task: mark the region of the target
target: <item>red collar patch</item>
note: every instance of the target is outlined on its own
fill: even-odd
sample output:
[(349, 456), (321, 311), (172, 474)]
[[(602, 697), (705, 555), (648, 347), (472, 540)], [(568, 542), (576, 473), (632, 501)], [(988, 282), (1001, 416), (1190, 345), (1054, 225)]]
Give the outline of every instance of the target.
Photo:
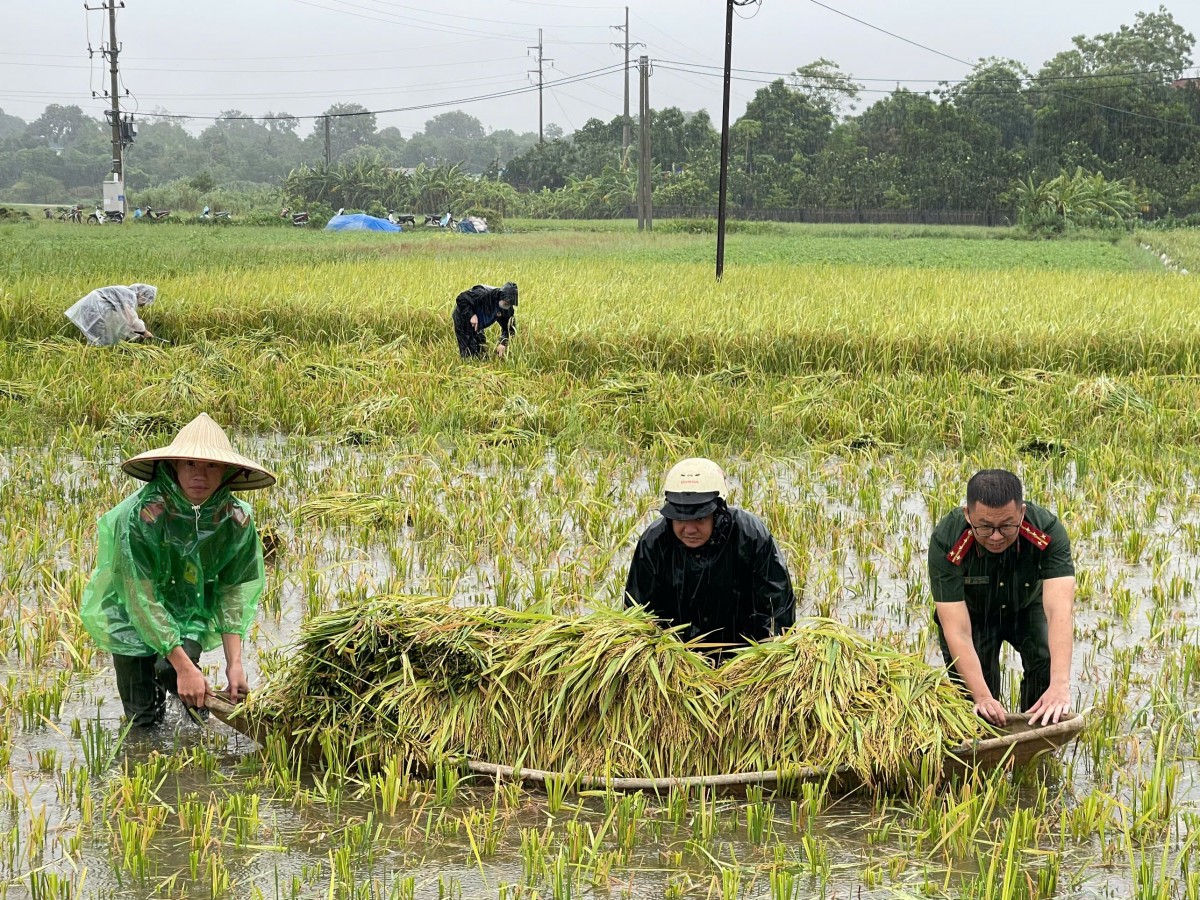
[[(947, 560), (956, 565), (961, 565), (966, 555), (976, 545), (976, 540), (973, 530), (969, 527), (963, 531), (958, 540), (946, 555)], [(1038, 549), (1044, 551), (1049, 545), (1052, 539), (1050, 535), (1042, 531), (1030, 523), (1028, 519), (1024, 519), (1017, 533)]]
[(946, 559), (955, 565), (961, 565), (967, 552), (974, 546), (976, 539), (972, 529), (968, 527), (963, 531), (958, 540), (947, 554)]
[(1023, 519), (1018, 533), (1040, 550), (1045, 550), (1052, 540), (1051, 536), (1032, 525), (1027, 519)]

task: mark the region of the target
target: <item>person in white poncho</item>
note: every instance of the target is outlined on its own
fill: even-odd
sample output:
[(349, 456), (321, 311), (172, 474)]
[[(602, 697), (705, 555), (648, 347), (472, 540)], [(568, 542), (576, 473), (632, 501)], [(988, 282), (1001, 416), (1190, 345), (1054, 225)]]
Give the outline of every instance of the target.
[(111, 346), (121, 341), (154, 337), (138, 314), (141, 308), (150, 304), (155, 300), (157, 289), (154, 285), (134, 284), (129, 286), (109, 286), (95, 289), (75, 303), (65, 314), (83, 333), (90, 345)]

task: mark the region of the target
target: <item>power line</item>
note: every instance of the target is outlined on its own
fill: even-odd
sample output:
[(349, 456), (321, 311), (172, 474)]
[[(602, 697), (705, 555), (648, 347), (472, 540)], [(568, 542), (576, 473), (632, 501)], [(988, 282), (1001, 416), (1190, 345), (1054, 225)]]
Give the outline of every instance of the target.
[(934, 54), (973, 68), (974, 64), (897, 34), (888, 30), (839, 10), (817, 0), (808, 0), (813, 4), (839, 15), (896, 39)]
[[(1097, 85), (1084, 85), (1072, 88), (1072, 92), (1085, 91), (1105, 91), (1124, 88), (1155, 86), (1167, 87), (1169, 83), (1160, 78), (1137, 81), (1129, 81)], [(1014, 95), (1026, 93), (1060, 93), (1064, 96), (1069, 96), (1063, 89), (1039, 86), (1036, 79), (1031, 79), (1028, 86), (1010, 90), (972, 90), (971, 96), (1004, 95)], [(796, 77), (794, 73), (778, 73), (734, 68), (733, 72), (748, 72), (772, 77), (756, 78), (745, 76), (731, 76), (736, 80), (756, 84), (768, 85), (787, 78)], [(711, 71), (697, 71), (698, 68), (711, 69), (715, 67), (687, 63), (655, 62), (658, 67), (671, 71), (699, 75), (705, 77), (717, 77), (722, 73)], [(913, 83), (928, 83), (952, 87), (968, 84), (970, 79), (960, 79), (952, 81), (921, 79), (913, 79)], [(896, 91), (875, 88), (855, 87), (855, 92), (888, 95)], [(806, 75), (798, 77), (815, 80), (843, 80), (839, 78), (831, 79)], [(904, 81), (904, 79), (870, 79), (874, 81)], [(911, 93), (929, 93), (917, 91)]]
[[(1107, 90), (1118, 87), (1132, 87), (1161, 84), (1161, 82), (1148, 82), (1144, 84), (1136, 84), (1095, 86), (1067, 91), (1058, 88), (1040, 87), (1035, 84), (1009, 91), (975, 91), (973, 95), (1013, 96), (1031, 93), (1043, 93), (1077, 102), (1122, 115), (1179, 127), (1200, 129), (1200, 124), (1186, 121), (1173, 120), (1112, 106), (1087, 99), (1077, 95), (1084, 90)], [(773, 82), (752, 78), (731, 76), (731, 80), (762, 84), (769, 84)], [(865, 89), (858, 89), (858, 93), (880, 94), (887, 95), (895, 92), (878, 89)], [(686, 72), (691, 70), (675, 68), (667, 65), (658, 64), (660, 68), (671, 71)], [(694, 73), (711, 77), (718, 77), (718, 73), (698, 72)]]
[[(258, 75), (360, 72), (405, 71), (444, 67), (463, 67), (460, 61), (411, 65), (320, 68), (307, 67), (299, 69), (235, 69), (222, 67), (219, 74), (253, 74)], [(130, 58), (123, 58), (123, 63), (138, 72), (157, 72), (214, 74), (213, 68), (182, 68), (175, 66), (165, 68), (136, 66), (129, 66)], [(91, 67), (46, 63), (32, 63), (0, 62), (0, 66), (38, 67), (65, 70), (79, 70)], [(489, 62), (506, 62), (525, 58), (524, 57), (489, 58)]]
[[(460, 15), (446, 12), (441, 12), (437, 14), (447, 18), (463, 19), (468, 21), (510, 25), (523, 28), (538, 27), (539, 23), (533, 22), (514, 22), (510, 20), (492, 19), (484, 17)], [(425, 13), (430, 11), (384, 0), (371, 0), (379, 5), (387, 7), (395, 7), (407, 10), (411, 12)], [(591, 28), (596, 29), (605, 27), (597, 25), (563, 25), (554, 27), (583, 28)]]
[[(970, 78), (939, 78), (933, 79), (892, 76), (888, 77), (866, 77), (845, 73), (837, 74), (805, 73), (799, 77), (812, 80), (838, 80), (895, 83), (965, 83)], [(1055, 76), (1031, 76), (1031, 81), (1062, 81), (1089, 80), (1114, 77), (1156, 76), (1175, 78), (1173, 72), (1162, 70), (1129, 70), (1124, 71)], [(722, 67), (703, 63), (698, 63), (685, 60), (660, 60), (655, 63), (661, 65), (676, 65), (720, 71)], [(733, 67), (730, 71), (774, 76), (784, 78), (797, 76), (796, 69), (789, 73)], [(1200, 67), (1190, 67), (1187, 71), (1195, 70), (1200, 72)]]
[[(1169, 120), (1088, 100), (1073, 94), (1042, 87), (1042, 91), (1119, 114), (1157, 122), (1191, 128), (1200, 128), (1200, 124)], [(866, 21), (845, 13), (817, 0), (808, 0), (813, 4), (884, 34), (932, 53), (974, 68), (974, 64), (889, 31)]]
[(520, 36), (514, 34), (508, 35), (485, 31), (460, 28), (453, 26), (438, 27), (429, 23), (387, 13), (392, 18), (382, 18), (378, 15), (369, 15), (352, 10), (357, 9), (363, 10), (367, 13), (378, 13), (379, 11), (345, 0), (328, 0), (351, 9), (335, 9), (310, 0), (292, 0), (292, 2), (321, 10), (327, 12), (395, 25), (401, 25), (439, 33), (470, 36), (489, 39), (516, 39)]
[[(528, 85), (523, 87), (457, 99), (420, 104), (410, 106), (351, 112), (297, 115), (255, 116), (205, 116), (180, 113), (154, 113), (155, 118), (178, 119), (189, 119), (201, 121), (268, 121), (280, 119), (314, 120), (328, 118), (338, 118), (368, 115), (379, 115), (424, 110), (526, 94), (539, 89), (537, 85)], [(620, 71), (619, 64), (596, 70), (545, 82), (546, 88), (583, 82)]]

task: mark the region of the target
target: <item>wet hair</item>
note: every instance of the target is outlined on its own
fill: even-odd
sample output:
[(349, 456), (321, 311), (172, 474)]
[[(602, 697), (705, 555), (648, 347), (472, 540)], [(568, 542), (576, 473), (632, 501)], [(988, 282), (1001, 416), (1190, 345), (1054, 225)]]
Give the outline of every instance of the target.
[(1023, 502), (1023, 488), (1020, 480), (1014, 473), (1001, 469), (985, 469), (977, 472), (968, 480), (966, 492), (966, 504), (968, 508), (980, 503), (991, 508), (1001, 508), (1014, 501), (1019, 507)]

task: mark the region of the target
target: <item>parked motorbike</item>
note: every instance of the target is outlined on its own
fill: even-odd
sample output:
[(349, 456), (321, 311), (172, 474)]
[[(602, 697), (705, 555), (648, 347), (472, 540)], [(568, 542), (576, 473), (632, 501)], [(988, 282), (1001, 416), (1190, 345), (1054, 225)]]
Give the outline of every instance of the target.
[(231, 216), (230, 211), (222, 211), (212, 212), (209, 206), (205, 205), (199, 217), (201, 220), (224, 221), (228, 221)]
[(402, 225), (415, 226), (416, 222), (416, 215), (406, 214), (398, 215), (389, 209), (388, 214), (388, 221), (396, 225)]
[(98, 224), (102, 225), (108, 223), (119, 224), (123, 222), (124, 216), (123, 212), (117, 211), (107, 212), (97, 206), (96, 208), (87, 218), (87, 224)]
[(309, 222), (309, 212), (298, 212), (292, 213), (288, 207), (285, 207), (281, 210), (280, 217), (286, 220), (290, 215), (291, 222), (294, 227), (299, 227), (306, 226)]
[(426, 214), (424, 225), (430, 227), (449, 229), (457, 228), (458, 220), (453, 217), (448, 211), (447, 213), (441, 216)]
[(159, 220), (167, 218), (171, 215), (171, 209), (154, 209), (148, 206), (145, 209), (145, 216), (146, 216), (153, 220)]

